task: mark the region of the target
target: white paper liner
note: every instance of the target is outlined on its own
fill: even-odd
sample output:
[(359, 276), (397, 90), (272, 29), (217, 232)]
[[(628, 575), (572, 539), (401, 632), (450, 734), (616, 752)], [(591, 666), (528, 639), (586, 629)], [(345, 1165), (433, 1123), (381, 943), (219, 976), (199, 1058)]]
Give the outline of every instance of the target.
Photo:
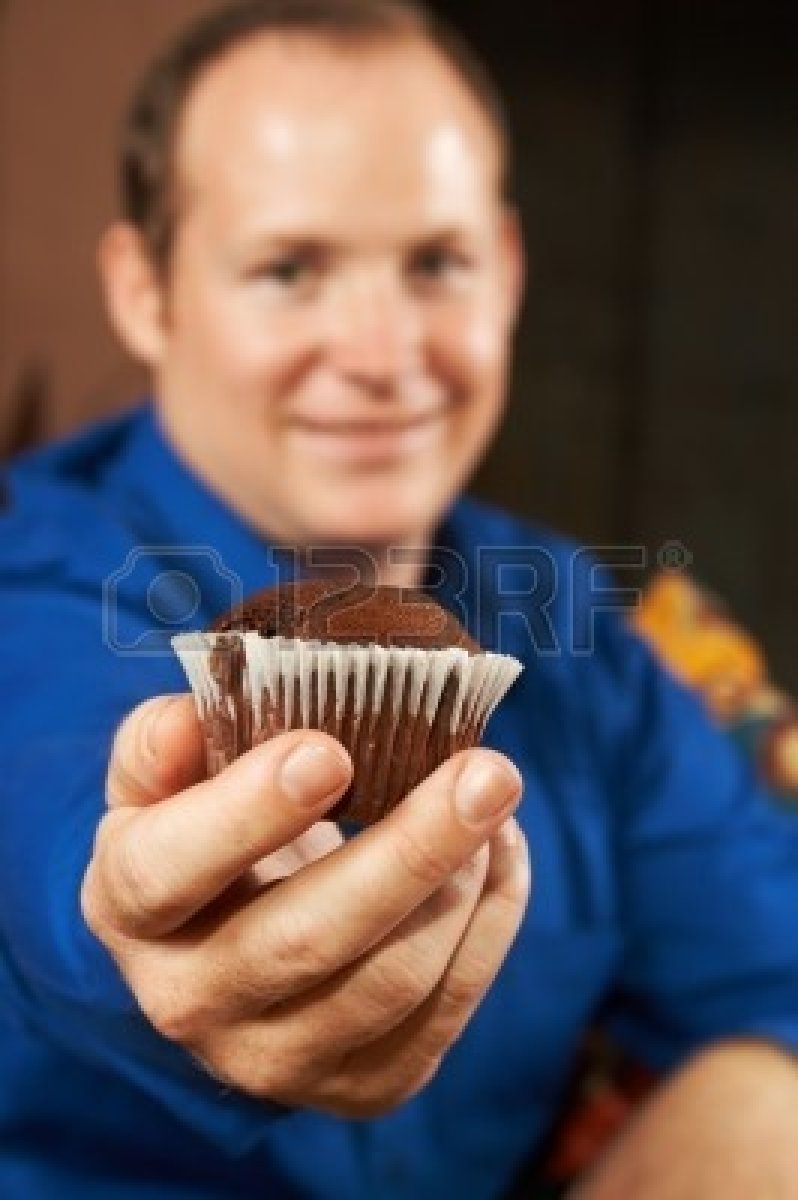
[(355, 781), (344, 799), (346, 819), (371, 820), (388, 809), (450, 753), (478, 741), (492, 712), (524, 667), (515, 657), (486, 651), (474, 654), (460, 648), (422, 649), (267, 637), (253, 632), (187, 633), (171, 639), (186, 674), (205, 730), (209, 771), (216, 773), (245, 750), (284, 729), (310, 727), (325, 729), (347, 746), (354, 760)]

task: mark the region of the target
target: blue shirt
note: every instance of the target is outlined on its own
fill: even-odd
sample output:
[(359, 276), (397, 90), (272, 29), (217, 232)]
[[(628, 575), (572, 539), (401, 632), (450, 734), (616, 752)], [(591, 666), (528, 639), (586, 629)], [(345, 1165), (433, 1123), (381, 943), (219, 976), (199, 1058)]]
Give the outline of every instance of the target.
[(148, 1025), (110, 958), (82, 922), (77, 894), (104, 803), (104, 779), (113, 730), (125, 713), (147, 696), (187, 687), (167, 636), (184, 627), (202, 627), (237, 596), (275, 580), (277, 567), (267, 544), (180, 462), (147, 406), (16, 462), (8, 472), (0, 532), (0, 659), (3, 683), (0, 727), (0, 1195), (6, 1200), (120, 1200), (150, 1193), (163, 1200), (245, 1197), (320, 1200), (414, 1200), (450, 1195), (466, 1200), (498, 1197), (551, 1123), (580, 1034), (599, 1011), (636, 1054), (665, 1068), (705, 1041), (753, 1033), (798, 1049), (798, 822), (771, 806), (742, 758), (605, 604), (607, 583), (572, 546), (497, 509), (462, 497), (444, 517), (426, 583), (488, 645), (519, 656), (526, 668), (491, 720), (484, 740), (516, 761), (526, 784), (519, 816), (531, 847), (535, 874), (534, 900), (495, 984), (434, 1079), (419, 1096), (386, 1117), (362, 1123), (265, 1106), (223, 1089)]

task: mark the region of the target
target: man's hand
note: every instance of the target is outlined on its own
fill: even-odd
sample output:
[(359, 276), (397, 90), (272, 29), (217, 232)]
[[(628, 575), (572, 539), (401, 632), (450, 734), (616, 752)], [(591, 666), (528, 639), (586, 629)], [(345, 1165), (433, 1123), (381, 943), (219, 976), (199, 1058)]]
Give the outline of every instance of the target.
[(352, 766), (342, 745), (322, 732), (299, 730), (283, 734), (248, 752), (213, 780), (203, 779), (200, 731), (190, 696), (151, 701), (134, 711), (119, 729), (109, 765), (106, 812), (100, 823), (80, 898), (86, 923), (113, 955), (145, 1015), (163, 1035), (181, 1044), (222, 1081), (258, 1098), (358, 1117), (381, 1114), (409, 1098), (428, 1081), (489, 987), (518, 929), (529, 893), (529, 864), (524, 839), (512, 816), (521, 796), (521, 778), (509, 759), (483, 748), (451, 757), (382, 821), (346, 843), (324, 815), (348, 787)]
[(569, 1194), (570, 1200), (794, 1200), (798, 1193), (798, 1064), (784, 1053), (761, 1042), (730, 1042), (708, 1049), (673, 1074), (632, 1119), (586, 1180)]

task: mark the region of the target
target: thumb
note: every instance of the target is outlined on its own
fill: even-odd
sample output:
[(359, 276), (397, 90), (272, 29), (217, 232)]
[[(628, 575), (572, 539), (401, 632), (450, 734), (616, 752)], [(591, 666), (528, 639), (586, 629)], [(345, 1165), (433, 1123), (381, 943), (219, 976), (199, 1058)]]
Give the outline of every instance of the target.
[(132, 710), (119, 726), (113, 742), (106, 782), (106, 801), (110, 808), (125, 806), (141, 807), (164, 799), (199, 781), (205, 774), (204, 750), (201, 729), (193, 699), (189, 693), (174, 695), (162, 695), (146, 701)]

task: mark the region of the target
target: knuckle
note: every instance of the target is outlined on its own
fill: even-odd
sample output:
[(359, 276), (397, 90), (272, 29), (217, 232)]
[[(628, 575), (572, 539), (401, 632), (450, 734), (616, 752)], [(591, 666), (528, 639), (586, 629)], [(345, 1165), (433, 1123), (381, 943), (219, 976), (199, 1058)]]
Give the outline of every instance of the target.
[(115, 900), (116, 906), (124, 920), (136, 926), (147, 926), (163, 913), (168, 898), (162, 875), (155, 869), (151, 858), (143, 848), (140, 838), (131, 827), (123, 837), (118, 838), (113, 852), (103, 856), (108, 882)]
[(457, 1013), (470, 1011), (479, 1001), (489, 980), (495, 972), (495, 965), (472, 956), (468, 972), (453, 972), (441, 991), (441, 1000), (444, 1007)]
[(423, 841), (413, 829), (403, 825), (398, 825), (395, 831), (395, 850), (402, 867), (413, 879), (427, 888), (431, 889), (439, 885), (452, 872), (452, 864), (446, 860), (445, 856)]
[(270, 1082), (264, 1069), (262, 1058), (253, 1047), (239, 1047), (234, 1051), (229, 1050), (217, 1054), (212, 1064), (215, 1072), (237, 1089), (254, 1099), (266, 1101), (271, 1098)]
[(236, 1089), (257, 1099), (268, 1099), (267, 1092), (259, 1093), (260, 1076), (257, 1069), (262, 1056), (257, 1041), (247, 1027), (231, 1027), (207, 1029), (184, 1041), (183, 1045), (200, 1068), (224, 1086)]
[(273, 1047), (266, 1053), (250, 1054), (246, 1060), (242, 1058), (235, 1073), (240, 1087), (256, 1099), (288, 1103), (298, 1102), (311, 1092), (314, 1075), (311, 1065), (307, 1059), (284, 1047)]
[(378, 959), (372, 962), (362, 981), (365, 1000), (383, 1016), (389, 1016), (395, 1024), (404, 1019), (417, 1009), (425, 1000), (434, 986), (435, 980), (419, 963), (413, 964), (404, 959), (395, 957), (389, 962), (382, 962)]
[(190, 1010), (163, 999), (145, 1003), (138, 999), (145, 1017), (155, 1030), (168, 1041), (187, 1045), (196, 1037), (199, 1030)]
[(232, 1069), (227, 1069), (224, 1074), (234, 1087), (252, 1099), (265, 1102), (277, 1099), (276, 1092), (272, 1087), (270, 1079), (260, 1064), (247, 1063), (242, 1063)]
[(230, 946), (230, 953), (222, 955), (210, 975), (210, 983), (221, 1007), (231, 1016), (242, 1018), (257, 1015), (284, 998), (285, 990), (282, 985), (286, 972), (272, 966), (267, 969), (263, 964), (272, 961), (261, 952), (254, 951), (249, 954), (242, 954), (241, 946)]
[(289, 978), (295, 983), (312, 982), (329, 974), (332, 968), (323, 948), (324, 940), (308, 916), (296, 910), (275, 920), (269, 941), (268, 960), (278, 977)]
[[(201, 1036), (184, 1043), (184, 1047), (199, 1068), (224, 1087), (246, 1092), (247, 1078), (238, 1065), (236, 1056), (230, 1054), (228, 1046), (218, 1037)], [(254, 1098), (261, 1098), (252, 1093)]]
[(196, 1043), (207, 1031), (209, 1020), (207, 1006), (194, 994), (177, 981), (171, 981), (161, 975), (157, 980), (148, 979), (132, 986), (138, 1002), (145, 1017), (161, 1036), (170, 1041), (185, 1045)]

